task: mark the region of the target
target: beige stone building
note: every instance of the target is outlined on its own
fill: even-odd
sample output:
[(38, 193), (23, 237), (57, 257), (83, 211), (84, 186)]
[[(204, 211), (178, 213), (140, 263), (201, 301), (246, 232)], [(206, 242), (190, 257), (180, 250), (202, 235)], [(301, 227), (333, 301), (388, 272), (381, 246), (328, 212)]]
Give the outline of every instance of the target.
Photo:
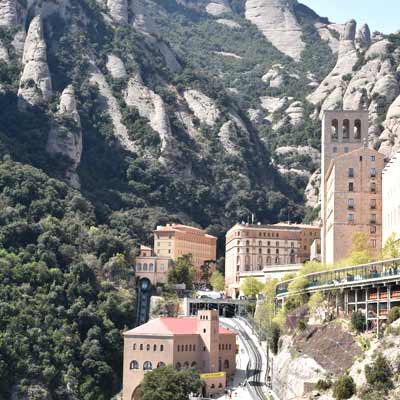
[(139, 387), (144, 377), (147, 372), (165, 365), (173, 365), (176, 369), (187, 368), (197, 368), (206, 384), (203, 395), (211, 395), (222, 392), (225, 388), (227, 379), (236, 371), (236, 334), (220, 326), (218, 311), (199, 311), (198, 317), (172, 318), (158, 318), (136, 328), (124, 333), (123, 389), (123, 400), (139, 400)]
[(321, 243), (322, 261), (329, 264), (342, 260), (350, 255), (354, 233), (361, 232), (367, 236), (368, 243), (373, 250), (375, 256), (377, 255), (382, 241), (382, 196), (381, 175), (384, 165), (384, 156), (374, 150), (367, 148), (368, 138), (368, 111), (326, 111), (323, 116), (322, 133), (322, 144), (321, 215), (323, 223), (321, 234), (322, 241)]
[(168, 281), (168, 271), (171, 260), (171, 257), (165, 256), (155, 256), (152, 249), (149, 247), (141, 245), (139, 256), (136, 257), (136, 264), (135, 269), (136, 275), (139, 279), (144, 278), (148, 278), (153, 285), (162, 284), (166, 284)]
[[(234, 226), (226, 233), (225, 272), (225, 283), (228, 294), (236, 297), (240, 288), (241, 280), (251, 276), (266, 280), (270, 277), (281, 277), (290, 270), (290, 272), (297, 271), (305, 261), (310, 260), (310, 254), (312, 243), (320, 238), (320, 228), (316, 226), (300, 224), (290, 224), (282, 223), (274, 225), (250, 224), (241, 223)], [(286, 268), (292, 265), (294, 268)]]
[(384, 245), (389, 237), (394, 233), (397, 240), (400, 240), (400, 152), (398, 152), (388, 163), (383, 171), (382, 178), (382, 202), (383, 212), (382, 221), (383, 225), (382, 234), (382, 244)]
[(342, 260), (351, 255), (352, 242), (354, 234), (359, 232), (364, 233), (374, 258), (378, 256), (381, 248), (382, 238), (382, 181), (381, 174), (384, 167), (384, 155), (372, 149), (366, 147), (362, 147), (349, 153), (341, 155), (332, 161), (325, 178), (326, 195), (325, 246), (325, 262), (331, 264)]
[(207, 261), (216, 261), (216, 246), (217, 238), (207, 234), (204, 230), (180, 224), (168, 224), (165, 226), (158, 226), (154, 233), (154, 251), (157, 256), (168, 257), (174, 260), (186, 254), (192, 254), (192, 262), (195, 269), (195, 281), (201, 281), (201, 266)]
[(326, 262), (326, 237), (327, 202), (325, 182), (326, 184), (326, 177), (331, 161), (344, 154), (346, 154), (363, 146), (364, 141), (368, 140), (368, 111), (325, 111), (323, 115), (322, 124), (322, 141), (321, 145), (322, 149), (321, 162), (321, 217), (323, 224), (321, 235), (321, 253), (322, 261)]

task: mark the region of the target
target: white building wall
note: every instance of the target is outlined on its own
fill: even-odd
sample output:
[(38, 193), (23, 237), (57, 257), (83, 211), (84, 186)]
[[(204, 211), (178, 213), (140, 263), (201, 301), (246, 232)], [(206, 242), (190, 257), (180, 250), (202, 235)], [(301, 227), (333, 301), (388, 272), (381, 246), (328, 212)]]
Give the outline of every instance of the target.
[(398, 152), (390, 161), (384, 169), (382, 177), (382, 182), (383, 218), (383, 246), (392, 233), (396, 233), (396, 238), (400, 240), (400, 152)]

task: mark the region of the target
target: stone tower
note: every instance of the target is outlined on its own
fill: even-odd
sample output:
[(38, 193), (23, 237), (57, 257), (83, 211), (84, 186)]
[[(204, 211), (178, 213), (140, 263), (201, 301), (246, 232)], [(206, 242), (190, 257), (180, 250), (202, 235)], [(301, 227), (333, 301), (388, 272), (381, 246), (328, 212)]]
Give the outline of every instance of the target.
[(326, 232), (327, 210), (327, 202), (325, 182), (327, 172), (331, 161), (344, 154), (360, 148), (368, 139), (368, 111), (325, 111), (323, 115), (322, 126), (322, 139), (321, 148), (322, 152), (321, 161), (321, 216), (323, 223), (321, 234), (322, 246), (321, 244), (322, 257), (322, 261), (326, 263)]
[(206, 347), (204, 352), (203, 350), (203, 372), (218, 372), (219, 368), (219, 317), (218, 312), (214, 310), (208, 311), (198, 311), (198, 334), (200, 335), (202, 342), (202, 346)]

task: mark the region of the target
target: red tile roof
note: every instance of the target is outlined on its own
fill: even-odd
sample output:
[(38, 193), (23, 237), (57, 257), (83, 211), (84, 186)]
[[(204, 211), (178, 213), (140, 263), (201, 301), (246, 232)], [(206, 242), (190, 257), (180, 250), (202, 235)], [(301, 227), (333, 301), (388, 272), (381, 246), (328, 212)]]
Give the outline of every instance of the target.
[[(177, 318), (162, 317), (157, 319), (152, 320), (144, 324), (125, 333), (125, 335), (158, 335), (165, 336), (182, 335), (186, 335), (197, 334), (197, 325), (199, 321), (197, 318), (193, 317)], [(233, 332), (221, 326), (220, 325), (219, 330), (219, 334), (234, 334)]]

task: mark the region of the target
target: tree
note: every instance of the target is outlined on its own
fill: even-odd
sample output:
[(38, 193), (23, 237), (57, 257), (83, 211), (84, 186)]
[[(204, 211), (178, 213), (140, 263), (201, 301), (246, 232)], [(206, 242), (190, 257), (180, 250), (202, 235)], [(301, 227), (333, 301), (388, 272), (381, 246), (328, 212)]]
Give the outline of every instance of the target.
[(190, 393), (196, 393), (200, 390), (202, 383), (198, 372), (194, 369), (186, 369), (179, 371), (175, 370), (172, 366), (165, 366), (154, 370), (145, 374), (145, 375), (140, 388), (141, 400), (168, 400), (172, 399), (177, 400), (187, 400)]
[(254, 298), (259, 294), (261, 293), (265, 285), (254, 277), (250, 277), (245, 279), (244, 278), (243, 284), (242, 282), (241, 289), (242, 291), (245, 296), (250, 298)]
[(216, 263), (215, 262), (214, 260), (206, 260), (200, 268), (202, 273), (201, 278), (202, 281), (208, 284), (210, 279), (210, 273), (211, 265)]
[(372, 253), (367, 236), (361, 232), (357, 232), (353, 234), (352, 242), (352, 246), (351, 253), (350, 257), (346, 260), (346, 264), (357, 265), (367, 263), (371, 261), (371, 253)]
[(381, 252), (381, 258), (384, 259), (389, 259), (400, 258), (400, 241), (396, 238), (396, 234), (392, 232), (392, 234), (387, 240)]
[(334, 382), (333, 387), (333, 397), (337, 400), (345, 400), (351, 398), (356, 392), (356, 386), (352, 378), (348, 375), (343, 375), (340, 377)]
[(218, 291), (223, 291), (225, 287), (225, 279), (223, 275), (219, 271), (215, 271), (212, 275), (210, 281), (210, 283), (213, 288), (213, 290)]
[(355, 331), (359, 333), (363, 331), (364, 330), (365, 322), (365, 318), (361, 312), (359, 311), (355, 312), (353, 312), (351, 318), (351, 323), (352, 327)]
[(387, 322), (390, 324), (394, 322), (395, 321), (400, 318), (400, 307), (394, 307), (389, 311), (388, 318)]
[(376, 354), (374, 362), (370, 365), (365, 365), (365, 374), (366, 380), (369, 385), (372, 389), (379, 389), (387, 391), (393, 387), (392, 377), (393, 373), (391, 368), (386, 358), (380, 352)]
[(192, 262), (192, 254), (185, 254), (177, 259), (176, 261), (172, 261), (168, 273), (168, 282), (171, 284), (185, 284), (187, 289), (191, 289), (192, 287), (194, 274), (194, 270)]

